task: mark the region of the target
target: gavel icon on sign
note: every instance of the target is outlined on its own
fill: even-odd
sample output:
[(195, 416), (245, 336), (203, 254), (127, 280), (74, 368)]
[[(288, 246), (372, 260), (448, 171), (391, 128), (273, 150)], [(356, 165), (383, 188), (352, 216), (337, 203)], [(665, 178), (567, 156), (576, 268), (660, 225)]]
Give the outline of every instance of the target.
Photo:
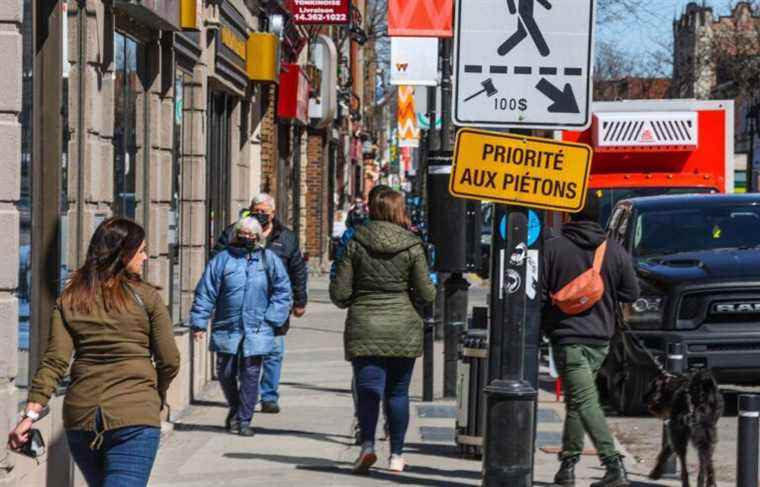
[(498, 92), (497, 88), (495, 87), (492, 79), (489, 78), (481, 82), (483, 89), (471, 95), (464, 100), (464, 103), (476, 97), (485, 92), (489, 98), (497, 94)]

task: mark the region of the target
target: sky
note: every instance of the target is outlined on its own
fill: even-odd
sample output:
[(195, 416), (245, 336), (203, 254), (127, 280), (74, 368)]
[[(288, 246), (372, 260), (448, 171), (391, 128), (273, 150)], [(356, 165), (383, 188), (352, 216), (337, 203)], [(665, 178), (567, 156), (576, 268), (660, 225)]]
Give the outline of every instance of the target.
[[(621, 19), (613, 22), (597, 23), (597, 37), (598, 41), (614, 43), (623, 50), (643, 61), (647, 56), (658, 49), (667, 51), (672, 57), (672, 21), (682, 14), (689, 0), (647, 0), (641, 2), (637, 19)], [(706, 4), (713, 7), (715, 15), (725, 15), (729, 13), (729, 0), (706, 0)]]

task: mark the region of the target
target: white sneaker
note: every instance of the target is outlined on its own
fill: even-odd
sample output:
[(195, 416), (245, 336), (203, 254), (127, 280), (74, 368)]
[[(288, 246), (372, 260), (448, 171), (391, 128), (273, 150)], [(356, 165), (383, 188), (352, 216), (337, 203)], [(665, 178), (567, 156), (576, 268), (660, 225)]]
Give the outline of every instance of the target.
[(377, 457), (375, 452), (373, 448), (369, 448), (363, 447), (357, 459), (354, 463), (353, 468), (353, 473), (358, 474), (367, 474), (371, 466), (377, 461)]
[(405, 468), (405, 463), (404, 459), (402, 455), (392, 454), (390, 458), (390, 462), (389, 469), (394, 472), (403, 472)]

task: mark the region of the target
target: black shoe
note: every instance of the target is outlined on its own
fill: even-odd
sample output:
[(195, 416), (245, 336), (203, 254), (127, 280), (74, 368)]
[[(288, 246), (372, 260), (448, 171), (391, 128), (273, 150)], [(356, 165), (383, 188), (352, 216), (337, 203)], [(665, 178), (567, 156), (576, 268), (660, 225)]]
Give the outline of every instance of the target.
[(580, 457), (576, 455), (574, 456), (567, 456), (561, 459), (561, 465), (559, 470), (554, 477), (554, 484), (565, 487), (573, 487), (575, 484), (575, 479), (574, 470), (575, 466), (579, 461)]
[(273, 414), (277, 414), (280, 412), (280, 408), (276, 402), (262, 402), (261, 407), (261, 412), (264, 413)]
[(238, 433), (240, 429), (240, 424), (236, 417), (237, 413), (236, 411), (230, 410), (226, 418), (225, 423), (225, 429), (229, 432), (234, 433)]
[(255, 436), (255, 432), (253, 428), (249, 425), (244, 425), (240, 427), (240, 430), (238, 434), (241, 436), (247, 437), (251, 437)]
[(628, 487), (630, 484), (627, 478), (627, 474), (623, 462), (623, 456), (618, 454), (604, 460), (603, 465), (606, 470), (605, 475), (602, 480), (591, 484), (591, 487)]

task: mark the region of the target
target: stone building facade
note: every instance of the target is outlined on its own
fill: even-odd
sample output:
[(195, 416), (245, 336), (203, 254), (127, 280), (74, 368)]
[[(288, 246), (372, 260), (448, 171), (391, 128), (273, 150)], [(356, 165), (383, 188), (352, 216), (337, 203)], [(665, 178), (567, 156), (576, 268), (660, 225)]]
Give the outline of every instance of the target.
[[(90, 237), (99, 223), (113, 215), (134, 219), (146, 228), (148, 257), (145, 279), (159, 286), (176, 326), (175, 336), (182, 355), (181, 372), (168, 394), (165, 419), (171, 423), (212, 378), (212, 362), (205, 343), (195, 342), (180, 324), (187, 318), (195, 286), (207, 263), (208, 251), (223, 228), (235, 220), (254, 194), (266, 190), (278, 201), (278, 217), (297, 231), (314, 270), (326, 269), (339, 161), (348, 159), (352, 141), (348, 105), (338, 111), (336, 120), (317, 129), (279, 116), (278, 103), (285, 94), (278, 85), (248, 78), (246, 40), (253, 33), (272, 32), (278, 24), (282, 61), (304, 66), (310, 63), (309, 31), (293, 24), (283, 2), (247, 0), (164, 0), (165, 11), (152, 12), (138, 0), (57, 0), (50, 2), (6, 0), (0, 2), (0, 55), (6, 67), (0, 71), (0, 168), (0, 217), (4, 250), (0, 262), (0, 427), (4, 434), (13, 426), (46, 343), (51, 308), (67, 275), (82, 264)], [(40, 464), (5, 451), (5, 442), (0, 443), (0, 487), (72, 486), (85, 484), (70, 459), (60, 422), (64, 387), (51, 402), (50, 414), (38, 424), (50, 449)], [(361, 52), (348, 37), (348, 27), (326, 29), (325, 33), (347, 52)], [(363, 79), (360, 59), (346, 60), (358, 75), (356, 85)], [(193, 7), (192, 26), (183, 26), (185, 9)], [(35, 36), (35, 26), (47, 25), (47, 36)], [(340, 89), (361, 94), (361, 87), (348, 85)]]
[(731, 59), (735, 54), (737, 58), (748, 55), (757, 56), (757, 40), (760, 35), (760, 19), (749, 2), (740, 1), (735, 4), (729, 16), (715, 16), (712, 7), (691, 2), (687, 6), (683, 14), (673, 22), (674, 45), (672, 95), (678, 98), (691, 98), (706, 99), (715, 97), (717, 87), (733, 80), (720, 75), (724, 71), (721, 62), (732, 63), (738, 59)]

